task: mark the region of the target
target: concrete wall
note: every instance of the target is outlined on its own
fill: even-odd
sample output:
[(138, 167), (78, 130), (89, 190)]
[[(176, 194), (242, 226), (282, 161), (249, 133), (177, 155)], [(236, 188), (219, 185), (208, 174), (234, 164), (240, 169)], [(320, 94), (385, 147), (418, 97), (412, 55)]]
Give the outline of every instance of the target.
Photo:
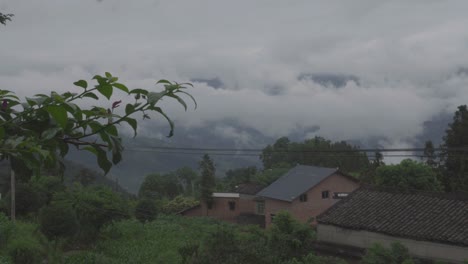
[(403, 238), (395, 237), (373, 232), (363, 231), (356, 231), (328, 225), (318, 224), (317, 231), (318, 241), (364, 248), (368, 248), (375, 243), (379, 243), (388, 248), (392, 243), (397, 241), (406, 246), (411, 254), (416, 257), (440, 260), (453, 263), (463, 263), (463, 260), (468, 260), (468, 247), (455, 246), (446, 244), (424, 241), (419, 241)]
[[(312, 188), (307, 193), (307, 202), (301, 202), (298, 197), (291, 202), (288, 202), (265, 198), (265, 220), (267, 228), (271, 223), (271, 214), (275, 214), (280, 211), (288, 211), (296, 218), (302, 222), (306, 222), (313, 217), (314, 218), (330, 207), (340, 199), (333, 199), (334, 192), (351, 192), (358, 188), (359, 184), (352, 180), (339, 174), (335, 174), (330, 176)], [(329, 197), (325, 199), (322, 198), (322, 191), (326, 191), (329, 190)]]

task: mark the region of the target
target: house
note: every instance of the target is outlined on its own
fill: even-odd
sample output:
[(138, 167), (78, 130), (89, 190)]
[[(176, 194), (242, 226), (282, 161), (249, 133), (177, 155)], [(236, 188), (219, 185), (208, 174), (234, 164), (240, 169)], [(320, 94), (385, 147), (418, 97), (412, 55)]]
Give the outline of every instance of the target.
[(236, 187), (233, 192), (225, 193), (216, 192), (212, 194), (213, 202), (210, 208), (206, 203), (201, 203), (195, 207), (189, 208), (179, 213), (180, 214), (186, 216), (204, 216), (239, 224), (257, 224), (263, 226), (263, 217), (255, 214), (256, 208), (255, 194), (264, 187), (253, 183), (248, 183), (246, 184), (242, 184)]
[(256, 213), (265, 216), (265, 225), (268, 227), (271, 223), (276, 213), (280, 211), (287, 211), (300, 221), (306, 222), (314, 218), (360, 186), (358, 181), (335, 168), (328, 168), (312, 166), (297, 165), (267, 187), (257, 193), (257, 198)]
[(363, 186), (336, 204), (318, 217), (317, 233), (318, 241), (323, 243), (346, 247), (368, 248), (376, 242), (388, 247), (392, 243), (397, 241), (406, 246), (413, 256), (425, 259), (433, 259), (453, 263), (463, 263), (463, 260), (468, 260), (468, 194), (449, 194), (414, 192), (404, 192), (386, 189), (380, 189), (375, 187)]

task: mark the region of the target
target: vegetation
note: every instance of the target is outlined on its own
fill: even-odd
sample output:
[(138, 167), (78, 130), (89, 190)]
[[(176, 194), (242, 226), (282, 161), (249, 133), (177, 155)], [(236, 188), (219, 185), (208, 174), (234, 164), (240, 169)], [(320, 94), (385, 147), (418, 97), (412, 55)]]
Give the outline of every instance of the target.
[(375, 183), (380, 186), (396, 187), (403, 190), (413, 190), (436, 191), (442, 191), (442, 185), (439, 181), (436, 174), (432, 168), (426, 164), (408, 159), (404, 159), (400, 164), (381, 166), (376, 169)]
[[(468, 152), (453, 150), (444, 152), (441, 157), (443, 162), (442, 171), (443, 171), (442, 175), (443, 183), (447, 191), (452, 191), (461, 190), (468, 191)], [(455, 149), (468, 146), (468, 109), (466, 105), (459, 106), (453, 117), (453, 122), (449, 126), (443, 139), (443, 146), (446, 148), (450, 148)]]
[(201, 173), (200, 189), (201, 200), (209, 205), (207, 206), (210, 207), (212, 203), (212, 194), (215, 188), (216, 184), (215, 173), (215, 169), (214, 164), (209, 155), (205, 154), (199, 164), (199, 166)]
[[(275, 143), (264, 148), (261, 157), (264, 168), (267, 169), (278, 167), (279, 164), (283, 164), (279, 167), (291, 167), (297, 164), (321, 166), (326, 167), (338, 167), (347, 172), (359, 172), (364, 168), (368, 167), (369, 163), (368, 159), (365, 153), (357, 152), (358, 148), (343, 141), (339, 142), (333, 142), (317, 136), (300, 143), (292, 142), (286, 137), (279, 138)], [(345, 154), (344, 156), (342, 151), (353, 151)], [(342, 152), (335, 152), (339, 150)]]

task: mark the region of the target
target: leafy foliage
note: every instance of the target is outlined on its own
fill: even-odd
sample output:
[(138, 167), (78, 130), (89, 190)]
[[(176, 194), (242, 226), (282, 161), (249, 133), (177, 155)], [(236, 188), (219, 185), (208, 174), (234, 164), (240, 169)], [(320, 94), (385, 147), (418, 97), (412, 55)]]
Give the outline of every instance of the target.
[(141, 199), (143, 200), (139, 200), (136, 206), (135, 211), (135, 216), (139, 221), (144, 222), (151, 221), (155, 219), (157, 215), (157, 209), (156, 205), (154, 201), (149, 199)]
[(145, 198), (156, 199), (167, 198), (172, 199), (183, 192), (183, 188), (179, 183), (175, 175), (173, 174), (160, 174), (154, 173), (156, 174), (151, 174), (146, 176), (141, 186), (138, 194), (140, 198)]
[(6, 24), (7, 21), (11, 21), (11, 18), (15, 15), (11, 14), (4, 14), (0, 12), (0, 24), (6, 25)]
[(407, 264), (414, 263), (409, 254), (408, 249), (398, 242), (391, 243), (390, 249), (386, 249), (381, 245), (377, 243), (367, 250), (366, 255), (362, 259), (362, 264)]
[(214, 164), (208, 154), (205, 154), (199, 164), (199, 166), (201, 173), (201, 200), (206, 203), (210, 206), (213, 203), (212, 194), (216, 185), (215, 170)]
[[(58, 168), (63, 167), (62, 158), (68, 153), (70, 145), (90, 152), (96, 155), (98, 164), (106, 173), (110, 170), (111, 166), (120, 162), (123, 148), (117, 125), (128, 124), (134, 130), (135, 136), (137, 131), (137, 121), (132, 117), (140, 113), (144, 120), (150, 118), (150, 113), (157, 113), (167, 120), (171, 128), (169, 136), (173, 135), (174, 123), (157, 104), (165, 97), (175, 98), (186, 110), (187, 105), (179, 95), (184, 94), (193, 99), (191, 95), (184, 91), (189, 84), (180, 84), (162, 80), (156, 83), (164, 85), (164, 90), (160, 92), (152, 92), (142, 89), (129, 89), (123, 84), (117, 82), (118, 78), (106, 72), (105, 76), (96, 75), (93, 79), (98, 83), (93, 87), (88, 87), (88, 83), (84, 80), (80, 80), (74, 83), (78, 88), (79, 92), (67, 92), (60, 94), (52, 91), (50, 95), (38, 94), (33, 97), (26, 97), (26, 101), (21, 101), (13, 92), (6, 90), (0, 90), (0, 153), (3, 158), (11, 159), (14, 170), (18, 169), (23, 166), (38, 174), (41, 168)], [(112, 102), (107, 108), (96, 106), (86, 109), (80, 107), (77, 103), (86, 99), (98, 99), (101, 95), (110, 101), (116, 89), (135, 101), (126, 103), (124, 111), (118, 111), (122, 100)]]
[(68, 204), (64, 203), (57, 203), (57, 202), (43, 208), (42, 209), (39, 216), (39, 222), (42, 233), (52, 240), (62, 237), (70, 237), (74, 235), (79, 230), (79, 225), (76, 214), (72, 207)]
[[(343, 170), (349, 172), (355, 172), (360, 171), (368, 167), (369, 163), (368, 159), (365, 153), (356, 152), (358, 148), (349, 144), (344, 141), (338, 142), (333, 142), (321, 137), (316, 137), (300, 143), (292, 142), (286, 137), (282, 137), (276, 141), (273, 145), (268, 145), (262, 152), (261, 158), (265, 169), (281, 167), (291, 167), (297, 164), (321, 166), (326, 167), (338, 167)], [(335, 151), (342, 151), (341, 153)]]
[(163, 213), (168, 214), (174, 214), (179, 212), (185, 209), (190, 208), (199, 204), (199, 201), (192, 197), (188, 197), (180, 195), (164, 204), (162, 209)]
[[(447, 191), (463, 190), (468, 191), (468, 153), (465, 151), (459, 151), (453, 150), (442, 153), (442, 158), (444, 165), (444, 172), (443, 183)], [(459, 148), (468, 146), (468, 109), (466, 105), (461, 105), (455, 113), (452, 122), (449, 126), (443, 139), (443, 146), (446, 148)]]
[(407, 190), (442, 191), (442, 186), (438, 179), (436, 174), (432, 168), (423, 163), (414, 161), (409, 159), (404, 159), (400, 164), (380, 166), (376, 172), (376, 184), (381, 186), (396, 187), (400, 189)]

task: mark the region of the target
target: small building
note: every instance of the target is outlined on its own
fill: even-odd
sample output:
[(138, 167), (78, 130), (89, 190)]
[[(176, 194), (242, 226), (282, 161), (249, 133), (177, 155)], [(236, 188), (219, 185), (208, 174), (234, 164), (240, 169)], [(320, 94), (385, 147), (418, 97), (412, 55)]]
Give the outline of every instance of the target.
[(363, 249), (370, 248), (375, 242), (387, 247), (392, 243), (397, 241), (407, 247), (410, 253), (415, 257), (426, 259), (440, 260), (451, 263), (463, 263), (464, 260), (468, 260), (468, 194), (450, 194), (415, 192), (404, 192), (392, 190), (385, 190), (374, 187), (365, 186), (360, 188), (319, 216), (317, 230), (318, 241), (328, 244), (336, 245), (336, 248), (345, 247), (355, 247)]
[(256, 213), (265, 216), (265, 223), (267, 227), (271, 224), (272, 220), (277, 212), (282, 211), (287, 211), (297, 219), (303, 222), (311, 221), (315, 223), (314, 218), (320, 214), (337, 202), (355, 190), (360, 186), (358, 180), (340, 171), (336, 168), (330, 168), (311, 166), (297, 165), (266, 188), (257, 193), (257, 199)]
[(195, 207), (189, 208), (179, 213), (180, 214), (186, 216), (205, 216), (233, 223), (246, 224), (257, 224), (263, 226), (263, 216), (259, 216), (255, 214), (256, 208), (255, 194), (262, 189), (261, 185), (251, 183), (243, 184), (236, 186), (233, 192), (225, 193), (216, 192), (212, 194), (213, 202), (210, 207), (205, 203), (201, 203)]

